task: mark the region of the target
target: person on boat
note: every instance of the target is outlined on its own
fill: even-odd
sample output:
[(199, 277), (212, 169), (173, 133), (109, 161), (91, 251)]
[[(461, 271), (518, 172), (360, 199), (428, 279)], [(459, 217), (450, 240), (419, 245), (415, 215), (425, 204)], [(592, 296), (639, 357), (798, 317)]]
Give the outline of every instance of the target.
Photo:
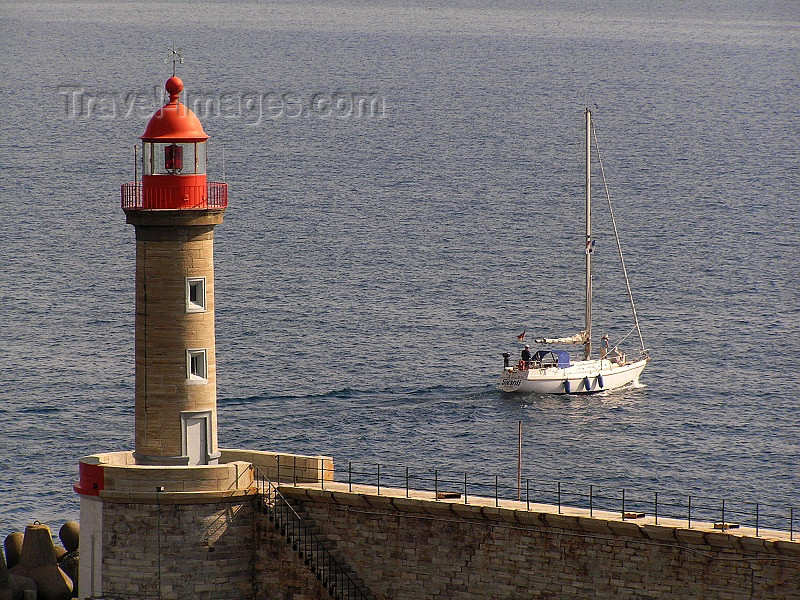
[(626, 361), (626, 356), (622, 350), (615, 346), (611, 354), (611, 360), (615, 362), (620, 365), (624, 365)]
[(607, 356), (609, 349), (609, 338), (608, 334), (604, 334), (601, 339), (600, 350), (600, 358), (603, 359)]
[(521, 353), (521, 360), (523, 361), (525, 370), (529, 368), (532, 356), (529, 345), (525, 345), (525, 346)]

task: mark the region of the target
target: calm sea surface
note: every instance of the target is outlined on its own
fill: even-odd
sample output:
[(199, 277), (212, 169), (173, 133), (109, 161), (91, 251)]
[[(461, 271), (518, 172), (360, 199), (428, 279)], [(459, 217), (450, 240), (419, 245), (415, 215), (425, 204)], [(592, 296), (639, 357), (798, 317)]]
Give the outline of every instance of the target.
[[(339, 469), (378, 463), (515, 480), (518, 421), (523, 424), (523, 476), (543, 488), (561, 481), (615, 492), (623, 488), (759, 501), (786, 511), (799, 505), (800, 228), (800, 4), (782, 1), (693, 3), (552, 1), (533, 8), (522, 2), (443, 2), (93, 3), (4, 2), (0, 7), (2, 117), (0, 121), (0, 537), (38, 519), (55, 527), (78, 516), (78, 498), (71, 490), (81, 455), (133, 448), (134, 234), (119, 206), (119, 185), (133, 179), (133, 150), (172, 68), (163, 61), (173, 40), (187, 60), (177, 68), (211, 138), (210, 179), (229, 181), (231, 205), (216, 232), (217, 348), (220, 446), (332, 455)], [(564, 335), (576, 332), (582, 319), (582, 105), (592, 110), (645, 339), (653, 357), (639, 387), (591, 397), (508, 396), (495, 389), (503, 351), (519, 352), (516, 335)], [(618, 339), (628, 331), (625, 296), (603, 203), (596, 204), (596, 331)]]

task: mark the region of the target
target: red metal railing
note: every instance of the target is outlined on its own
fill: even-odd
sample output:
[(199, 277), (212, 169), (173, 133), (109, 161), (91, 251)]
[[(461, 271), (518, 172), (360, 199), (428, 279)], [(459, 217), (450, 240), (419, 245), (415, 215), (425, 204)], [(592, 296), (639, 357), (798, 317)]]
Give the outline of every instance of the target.
[[(219, 182), (207, 182), (206, 186), (198, 185), (186, 185), (179, 188), (173, 187), (166, 187), (148, 186), (144, 199), (143, 196), (141, 183), (132, 182), (121, 185), (121, 205), (123, 209), (157, 209), (188, 210), (222, 208), (227, 208), (227, 183)], [(179, 197), (176, 203), (176, 191), (179, 191)]]
[(228, 192), (227, 183), (219, 182), (207, 182), (207, 203), (209, 207), (218, 208), (226, 208), (228, 201)]

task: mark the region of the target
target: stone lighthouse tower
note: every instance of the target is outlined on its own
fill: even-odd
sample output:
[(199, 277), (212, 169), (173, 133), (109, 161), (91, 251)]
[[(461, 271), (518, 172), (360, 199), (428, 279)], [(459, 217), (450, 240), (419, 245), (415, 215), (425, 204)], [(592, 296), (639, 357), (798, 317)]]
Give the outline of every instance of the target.
[[(179, 101), (183, 82), (175, 75), (165, 82), (170, 101), (152, 116), (142, 136), (142, 178), (122, 186), (121, 199), (127, 222), (134, 226), (136, 239), (135, 396), (135, 450), (110, 452), (83, 457), (80, 461), (80, 478), (73, 488), (80, 495), (81, 551), (78, 597), (113, 599), (153, 597), (175, 600), (188, 597), (251, 598), (252, 523), (255, 489), (252, 464), (234, 450), (223, 456), (217, 441), (216, 376), (214, 313), (214, 227), (222, 222), (227, 203), (227, 184), (206, 181), (207, 135), (195, 114)], [(218, 590), (199, 596), (200, 590)]]
[(174, 75), (165, 83), (170, 101), (152, 116), (142, 136), (142, 178), (122, 186), (121, 199), (127, 222), (134, 226), (136, 239), (135, 396), (135, 450), (112, 451), (81, 457), (75, 490), (80, 496), (80, 534), (79, 599), (130, 600), (134, 598), (252, 600), (259, 575), (253, 571), (256, 557), (255, 517), (266, 480), (319, 481), (333, 479), (333, 463), (331, 458), (218, 447), (214, 310), (214, 227), (222, 222), (227, 203), (227, 184), (206, 181), (207, 135), (195, 114), (179, 101), (184, 83)]
[(217, 446), (216, 378), (214, 315), (214, 227), (222, 222), (227, 202), (227, 184), (206, 181), (207, 135), (196, 115), (178, 100), (184, 84), (175, 75), (165, 83), (170, 101), (153, 115), (142, 136), (142, 181), (122, 186), (122, 205), (128, 221), (136, 230), (136, 313), (135, 358), (136, 362), (135, 459), (138, 464), (165, 465), (190, 465), (215, 464), (220, 456)]

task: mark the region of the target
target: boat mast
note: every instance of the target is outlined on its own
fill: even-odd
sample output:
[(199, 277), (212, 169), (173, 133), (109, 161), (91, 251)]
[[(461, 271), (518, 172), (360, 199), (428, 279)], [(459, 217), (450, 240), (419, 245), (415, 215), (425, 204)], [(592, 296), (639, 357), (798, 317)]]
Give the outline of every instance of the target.
[(584, 344), (584, 360), (589, 360), (591, 352), (592, 318), (591, 314), (592, 304), (592, 286), (591, 263), (592, 248), (591, 227), (591, 175), (590, 152), (591, 128), (591, 112), (587, 106), (585, 112), (585, 183), (585, 222), (586, 226), (585, 233), (585, 273), (586, 277), (585, 288), (585, 315), (586, 321), (585, 330), (586, 340)]

